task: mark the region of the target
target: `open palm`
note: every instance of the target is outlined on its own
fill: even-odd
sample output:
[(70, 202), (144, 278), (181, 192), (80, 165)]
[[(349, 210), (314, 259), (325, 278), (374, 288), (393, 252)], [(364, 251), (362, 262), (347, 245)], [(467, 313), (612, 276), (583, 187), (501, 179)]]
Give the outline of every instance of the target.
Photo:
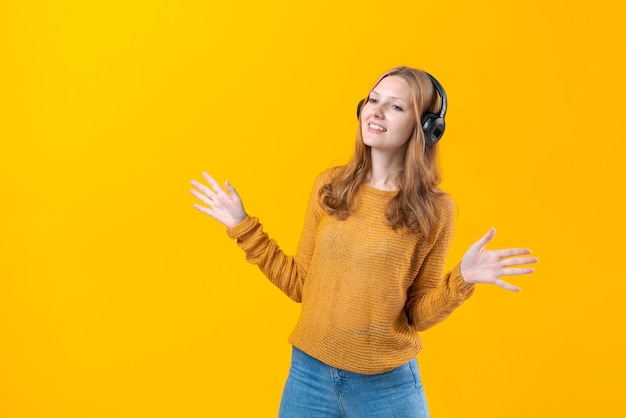
[(495, 235), (495, 229), (491, 228), (489, 232), (471, 246), (462, 258), (461, 267), (461, 273), (466, 282), (471, 283), (482, 283), (493, 284), (510, 291), (519, 291), (520, 288), (502, 280), (500, 276), (522, 275), (534, 273), (534, 269), (529, 267), (511, 267), (528, 264), (534, 264), (539, 260), (535, 257), (519, 257), (531, 253), (530, 249), (522, 248), (512, 248), (500, 250), (486, 250), (485, 247)]
[(224, 225), (229, 228), (238, 224), (244, 220), (247, 216), (241, 199), (236, 191), (228, 181), (225, 182), (225, 186), (228, 192), (227, 192), (207, 173), (203, 171), (202, 175), (208, 183), (210, 187), (192, 179), (191, 184), (197, 189), (192, 189), (191, 193), (207, 206), (205, 206), (195, 203), (194, 207), (200, 211), (212, 217)]

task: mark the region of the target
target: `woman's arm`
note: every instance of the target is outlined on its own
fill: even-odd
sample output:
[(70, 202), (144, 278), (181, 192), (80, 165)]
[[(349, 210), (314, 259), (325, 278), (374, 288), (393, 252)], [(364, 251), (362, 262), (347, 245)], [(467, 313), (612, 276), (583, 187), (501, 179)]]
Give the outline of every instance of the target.
[(460, 273), (460, 265), (458, 265), (449, 272), (444, 275), (444, 267), (446, 258), (451, 245), (454, 232), (454, 201), (447, 195), (441, 207), (439, 228), (434, 233), (433, 238), (434, 242), (424, 259), (414, 282), (409, 289), (407, 301), (405, 307), (408, 320), (417, 331), (423, 331), (446, 319), (454, 310), (473, 294), (475, 286), (464, 281)]
[(517, 248), (489, 251), (484, 248), (496, 233), (493, 228), (484, 236), (470, 247), (463, 257), (461, 262), (449, 272), (443, 275), (444, 263), (452, 240), (454, 229), (454, 203), (451, 199), (443, 212), (441, 228), (437, 232), (434, 244), (424, 260), (414, 283), (409, 290), (406, 306), (407, 316), (417, 331), (421, 331), (429, 328), (442, 321), (473, 294), (475, 284), (481, 283), (494, 284), (508, 290), (518, 291), (519, 288), (503, 281), (500, 277), (506, 275), (532, 274), (535, 270), (531, 268), (510, 268), (524, 264), (532, 264), (538, 261), (536, 257), (517, 257), (531, 253), (529, 249)]
[(292, 299), (297, 302), (301, 302), (301, 291), (312, 256), (315, 244), (315, 233), (320, 214), (319, 206), (317, 202), (317, 195), (320, 179), (316, 183), (310, 196), (303, 230), (297, 252), (295, 256), (291, 256), (284, 254), (275, 241), (267, 236), (257, 218), (248, 216), (244, 209), (241, 199), (233, 187), (226, 181), (227, 194), (221, 187), (210, 175), (202, 173), (211, 188), (192, 180), (192, 185), (198, 189), (190, 192), (209, 207), (197, 204), (193, 205), (196, 209), (212, 217), (227, 227), (227, 232), (230, 237), (237, 240), (238, 245), (244, 250), (248, 261), (258, 266), (269, 279), (273, 283)]

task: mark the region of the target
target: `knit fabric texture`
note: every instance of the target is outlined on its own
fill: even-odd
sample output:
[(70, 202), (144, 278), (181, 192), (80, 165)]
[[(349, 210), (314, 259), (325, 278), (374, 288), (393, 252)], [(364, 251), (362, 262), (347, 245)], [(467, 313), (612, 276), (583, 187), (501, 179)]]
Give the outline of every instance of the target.
[(460, 263), (444, 276), (444, 265), (454, 232), (454, 204), (449, 195), (443, 195), (437, 212), (438, 221), (428, 241), (404, 228), (393, 230), (388, 224), (384, 214), (387, 202), (398, 192), (379, 190), (367, 185), (361, 186), (355, 212), (343, 221), (329, 215), (318, 204), (319, 189), (330, 181), (336, 172), (337, 168), (324, 171), (316, 181), (310, 196), (302, 234), (295, 257), (285, 254), (263, 229), (258, 219), (250, 216), (226, 232), (245, 252), (248, 261), (258, 266), (268, 279), (294, 301), (302, 303), (301, 315), (288, 341), (301, 350), (333, 367), (364, 374), (375, 374), (390, 370), (412, 359), (421, 349), (421, 340), (418, 333), (439, 323), (472, 294), (475, 286), (464, 281), (460, 271)]

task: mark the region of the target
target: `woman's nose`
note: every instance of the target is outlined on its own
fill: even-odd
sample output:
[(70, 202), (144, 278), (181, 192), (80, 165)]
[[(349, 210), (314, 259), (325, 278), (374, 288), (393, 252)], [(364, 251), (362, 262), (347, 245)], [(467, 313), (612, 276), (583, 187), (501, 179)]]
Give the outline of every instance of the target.
[(377, 103), (373, 103), (371, 109), (371, 115), (377, 117), (377, 118), (381, 118), (383, 117), (383, 113), (379, 104)]

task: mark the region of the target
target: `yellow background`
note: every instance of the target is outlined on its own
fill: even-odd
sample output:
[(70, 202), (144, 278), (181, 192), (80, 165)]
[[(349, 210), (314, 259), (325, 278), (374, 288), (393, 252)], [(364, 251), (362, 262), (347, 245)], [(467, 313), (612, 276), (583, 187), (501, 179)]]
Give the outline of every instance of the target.
[(286, 251), (295, 251), (310, 187), (318, 172), (348, 160), (356, 131), (355, 105), (383, 70), (401, 64), (424, 68), (439, 78), (449, 95), (448, 129), (441, 145), (444, 186), (458, 204), (457, 231), (448, 262), (452, 268), (468, 246), (494, 225), (499, 232), (490, 248), (529, 246), (540, 259), (536, 275), (511, 280), (523, 288), (519, 295), (484, 286), (442, 325), (423, 333), (424, 350), (418, 357), (433, 417), (624, 417), (625, 353), (624, 193), (625, 135), (623, 105), (626, 89), (624, 6), (609, 0), (589, 2), (492, 0), (423, 2), (337, 1), (72, 1), (3, 1), (0, 12), (0, 416), (9, 418), (54, 417), (275, 417), (291, 355), (287, 339), (300, 309), (271, 285), (228, 238), (220, 225), (193, 209), (189, 181), (205, 170), (236, 185), (250, 213), (258, 216)]

